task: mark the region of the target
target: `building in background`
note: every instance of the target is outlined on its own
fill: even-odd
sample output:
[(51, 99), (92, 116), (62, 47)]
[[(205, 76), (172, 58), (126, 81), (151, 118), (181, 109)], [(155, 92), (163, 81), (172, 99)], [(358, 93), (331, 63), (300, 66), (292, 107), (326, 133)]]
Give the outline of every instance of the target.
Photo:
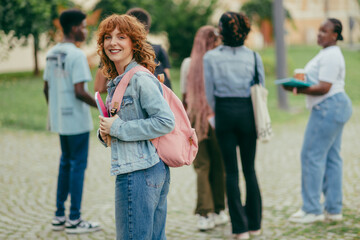
[[(290, 10), (296, 26), (296, 29), (292, 29), (288, 22), (286, 25), (286, 29), (288, 32), (286, 39), (289, 44), (316, 44), (316, 41), (318, 29), (323, 20), (329, 17), (339, 18), (343, 25), (343, 29), (344, 43), (359, 42), (360, 40), (360, 5), (358, 0), (284, 0), (285, 7)], [(352, 29), (350, 32), (351, 26), (350, 22), (352, 22)]]

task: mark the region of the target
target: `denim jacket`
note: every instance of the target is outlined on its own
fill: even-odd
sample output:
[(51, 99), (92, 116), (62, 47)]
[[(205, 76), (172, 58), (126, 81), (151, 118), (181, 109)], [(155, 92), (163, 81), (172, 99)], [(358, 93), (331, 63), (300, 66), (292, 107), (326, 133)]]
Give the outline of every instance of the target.
[[(207, 52), (203, 58), (204, 72), (206, 96), (210, 106), (214, 111), (215, 107), (215, 97), (234, 97), (245, 98), (250, 97), (250, 88), (254, 83), (253, 79), (255, 74), (255, 60), (253, 51), (245, 46), (232, 47), (221, 45), (216, 48)], [(256, 53), (257, 68), (260, 84), (265, 85), (265, 76), (263, 64), (260, 55)]]
[[(119, 117), (113, 123), (110, 130), (111, 142), (111, 175), (115, 175), (132, 172), (138, 170), (149, 168), (159, 162), (159, 157), (154, 146), (150, 140), (159, 137), (168, 133), (174, 129), (175, 123), (174, 116), (168, 104), (163, 97), (161, 85), (154, 75), (139, 71), (135, 73), (131, 79), (124, 95), (119, 112), (117, 114)], [(118, 84), (126, 72), (139, 64), (133, 61), (126, 67), (125, 73), (117, 77), (108, 84), (108, 94), (106, 104), (109, 105), (115, 89)], [(98, 136), (102, 143), (106, 146), (100, 137), (98, 132)]]

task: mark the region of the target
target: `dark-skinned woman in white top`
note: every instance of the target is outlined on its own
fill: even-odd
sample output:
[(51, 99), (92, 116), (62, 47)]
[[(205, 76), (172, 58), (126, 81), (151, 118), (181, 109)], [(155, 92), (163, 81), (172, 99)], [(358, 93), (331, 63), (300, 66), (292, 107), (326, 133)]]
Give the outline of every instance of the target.
[[(314, 84), (309, 87), (294, 89), (291, 87), (285, 87), (286, 90), (293, 91), (306, 95), (307, 105), (311, 112), (305, 133), (301, 154), (301, 190), (303, 203), (302, 208), (291, 216), (289, 220), (292, 222), (303, 223), (310, 223), (327, 219), (337, 221), (342, 220), (342, 159), (340, 155), (341, 141), (344, 126), (351, 116), (352, 112), (351, 102), (344, 89), (345, 81), (345, 61), (340, 49), (337, 45), (337, 40), (344, 40), (341, 34), (342, 30), (342, 25), (340, 21), (333, 18), (329, 18), (322, 23), (319, 29), (317, 42), (323, 49), (312, 59), (307, 64), (305, 68), (307, 82)], [(321, 194), (324, 194), (324, 204), (320, 202)]]

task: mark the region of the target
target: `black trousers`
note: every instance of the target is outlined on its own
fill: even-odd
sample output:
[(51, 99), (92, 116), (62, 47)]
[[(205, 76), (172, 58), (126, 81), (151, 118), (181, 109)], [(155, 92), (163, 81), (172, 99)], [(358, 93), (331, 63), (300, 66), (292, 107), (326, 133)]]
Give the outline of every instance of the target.
[[(232, 227), (232, 233), (237, 234), (253, 230), (257, 230), (261, 228), (262, 210), (262, 201), (255, 170), (256, 136), (255, 124), (251, 98), (216, 98), (215, 111), (215, 126), (216, 134), (223, 158), (226, 172), (226, 184), (228, 204)], [(243, 175), (244, 174), (246, 190), (246, 200), (244, 205), (241, 201), (241, 194), (239, 184), (239, 172), (236, 149), (239, 145)]]

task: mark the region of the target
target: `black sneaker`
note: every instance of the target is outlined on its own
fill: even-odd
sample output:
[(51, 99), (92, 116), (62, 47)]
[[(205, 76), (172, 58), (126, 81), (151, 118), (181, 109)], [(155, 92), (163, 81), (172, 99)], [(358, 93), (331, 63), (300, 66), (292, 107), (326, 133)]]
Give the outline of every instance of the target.
[(65, 217), (61, 217), (55, 216), (52, 221), (51, 223), (52, 225), (52, 230), (56, 231), (60, 231), (64, 230), (65, 226), (66, 219)]
[(100, 225), (97, 223), (90, 222), (80, 219), (79, 220), (71, 221), (72, 220), (66, 221), (65, 228), (65, 232), (69, 234), (75, 234), (88, 233), (97, 231), (101, 230)]

